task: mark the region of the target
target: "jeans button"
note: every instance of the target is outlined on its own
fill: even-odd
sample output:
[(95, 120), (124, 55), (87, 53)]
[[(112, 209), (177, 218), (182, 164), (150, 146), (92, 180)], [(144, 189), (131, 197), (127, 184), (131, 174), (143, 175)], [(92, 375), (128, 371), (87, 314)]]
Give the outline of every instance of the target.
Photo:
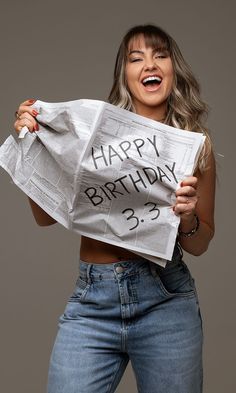
[(121, 266), (117, 266), (115, 269), (117, 273), (119, 273), (123, 272), (124, 268)]

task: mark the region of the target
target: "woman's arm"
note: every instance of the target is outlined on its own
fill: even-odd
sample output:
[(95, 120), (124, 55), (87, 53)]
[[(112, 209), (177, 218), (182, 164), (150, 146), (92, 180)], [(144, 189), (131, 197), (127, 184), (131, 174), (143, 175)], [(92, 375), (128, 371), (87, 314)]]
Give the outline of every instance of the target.
[(210, 242), (214, 235), (214, 214), (215, 192), (215, 183), (216, 175), (214, 154), (210, 153), (206, 167), (208, 168), (203, 172), (197, 171), (195, 176), (187, 178), (181, 183), (181, 187), (176, 192), (176, 204), (174, 208), (175, 213), (180, 215), (181, 219), (179, 229), (181, 232), (188, 233), (196, 226), (196, 219), (194, 213), (198, 216), (200, 223), (198, 230), (190, 237), (186, 237), (180, 234), (179, 237), (179, 241), (184, 250), (194, 255), (200, 255), (206, 251)]
[(57, 221), (50, 216), (41, 208), (30, 198), (28, 198), (30, 203), (31, 208), (35, 219), (38, 225), (43, 226), (48, 226), (53, 224), (57, 222)]

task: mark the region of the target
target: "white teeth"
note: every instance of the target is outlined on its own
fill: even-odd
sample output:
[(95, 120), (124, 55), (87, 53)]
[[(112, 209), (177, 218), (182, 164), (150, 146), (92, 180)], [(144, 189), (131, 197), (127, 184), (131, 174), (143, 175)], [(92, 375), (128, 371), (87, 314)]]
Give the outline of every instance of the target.
[(160, 77), (156, 76), (150, 76), (146, 78), (143, 80), (143, 83), (145, 83), (149, 81), (157, 81), (159, 84), (162, 80)]

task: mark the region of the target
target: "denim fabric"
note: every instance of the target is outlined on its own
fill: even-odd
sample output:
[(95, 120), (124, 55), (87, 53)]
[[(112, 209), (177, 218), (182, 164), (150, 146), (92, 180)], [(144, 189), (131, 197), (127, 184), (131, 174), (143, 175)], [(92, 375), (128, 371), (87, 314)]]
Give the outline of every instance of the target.
[(106, 264), (92, 264), (80, 261), (80, 273), (73, 292), (59, 321), (59, 329), (53, 349), (50, 362), (48, 384), (48, 393), (114, 393), (130, 359), (136, 380), (138, 393), (202, 393), (202, 323), (196, 290), (193, 279), (186, 264), (182, 260), (182, 256), (176, 246), (172, 261), (167, 263), (165, 268), (141, 258)]

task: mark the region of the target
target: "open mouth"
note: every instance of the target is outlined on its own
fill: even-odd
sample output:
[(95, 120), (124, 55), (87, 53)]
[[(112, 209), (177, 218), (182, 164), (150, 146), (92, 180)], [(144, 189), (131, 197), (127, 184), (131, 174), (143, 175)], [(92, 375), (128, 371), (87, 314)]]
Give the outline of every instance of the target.
[(153, 90), (159, 87), (162, 81), (162, 78), (160, 76), (152, 75), (154, 76), (149, 76), (144, 78), (142, 81), (143, 86), (145, 87), (149, 90)]

